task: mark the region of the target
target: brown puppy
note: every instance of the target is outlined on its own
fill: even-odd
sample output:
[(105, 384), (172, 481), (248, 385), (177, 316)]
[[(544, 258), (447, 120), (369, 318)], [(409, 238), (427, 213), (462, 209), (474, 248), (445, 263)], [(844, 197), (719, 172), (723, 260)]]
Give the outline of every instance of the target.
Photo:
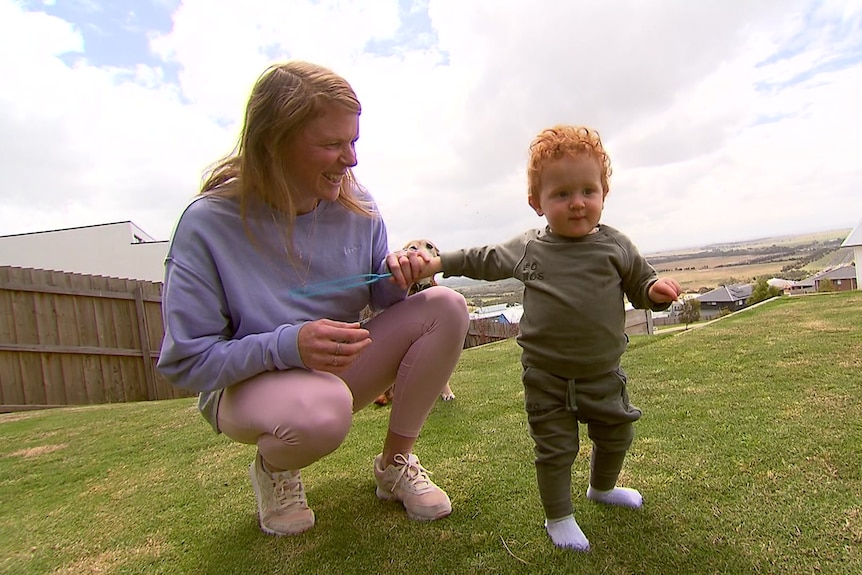
[[(402, 249), (405, 250), (426, 252), (432, 257), (438, 256), (440, 252), (434, 243), (426, 239), (419, 239), (408, 242)], [(437, 285), (433, 276), (421, 280), (411, 285), (408, 291), (408, 296), (412, 295), (430, 287)], [(391, 402), (393, 394), (393, 387), (390, 387), (373, 402), (378, 405), (385, 406)], [(449, 401), (455, 398), (455, 397), (447, 381), (445, 388), (441, 393), (441, 398), (445, 401)]]

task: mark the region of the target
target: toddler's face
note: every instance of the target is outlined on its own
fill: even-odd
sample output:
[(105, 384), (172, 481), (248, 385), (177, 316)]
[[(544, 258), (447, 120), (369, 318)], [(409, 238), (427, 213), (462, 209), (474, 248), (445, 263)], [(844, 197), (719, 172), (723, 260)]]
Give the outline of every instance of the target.
[(601, 166), (598, 160), (584, 153), (573, 156), (567, 156), (544, 163), (541, 168), (539, 198), (530, 197), (529, 202), (538, 215), (545, 217), (552, 232), (563, 237), (579, 238), (594, 232), (602, 214), (604, 198), (604, 193), (601, 181)]

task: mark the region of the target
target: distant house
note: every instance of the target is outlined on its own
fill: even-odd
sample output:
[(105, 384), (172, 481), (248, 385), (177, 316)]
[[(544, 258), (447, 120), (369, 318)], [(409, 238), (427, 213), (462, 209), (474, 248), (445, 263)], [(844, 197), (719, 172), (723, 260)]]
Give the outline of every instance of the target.
[(814, 291), (821, 291), (823, 284), (827, 281), (831, 282), (832, 288), (836, 291), (849, 291), (858, 289), (858, 273), (856, 265), (848, 265), (842, 267), (822, 272), (810, 278), (814, 285)]
[(809, 277), (795, 282), (788, 288), (784, 291), (789, 295), (795, 295), (816, 292), (816, 286), (813, 278)]
[(795, 286), (796, 282), (792, 280), (790, 280), (779, 278), (772, 278), (767, 281), (767, 285), (778, 289), (786, 292), (791, 290)]
[[(680, 317), (685, 308), (685, 305), (688, 300), (697, 299), (697, 294), (693, 293), (686, 293), (681, 295), (677, 301), (672, 302), (667, 310), (663, 311), (650, 311), (652, 322), (655, 326), (664, 326), (673, 325), (681, 323)], [(627, 308), (627, 321), (630, 314), (628, 306)]]
[(492, 320), (497, 323), (518, 324), (524, 308), (520, 305), (512, 306), (505, 304), (499, 304), (477, 308), (470, 314), (470, 320)]
[(815, 290), (813, 281), (796, 281), (773, 277), (766, 282), (768, 286), (782, 291), (783, 295), (790, 295), (810, 292), (814, 292)]
[(855, 289), (862, 289), (862, 221), (851, 232), (841, 245), (841, 247), (854, 247), (855, 272)]
[(157, 241), (131, 221), (120, 222), (28, 233), (0, 236), (0, 266), (41, 269), (91, 275), (161, 282), (164, 276), (164, 262), (168, 247), (168, 241)]
[(746, 307), (746, 300), (751, 296), (753, 289), (752, 284), (737, 284), (728, 286), (721, 286), (709, 292), (696, 296), (701, 306), (700, 311), (702, 319), (706, 320), (715, 318), (723, 312), (734, 312)]

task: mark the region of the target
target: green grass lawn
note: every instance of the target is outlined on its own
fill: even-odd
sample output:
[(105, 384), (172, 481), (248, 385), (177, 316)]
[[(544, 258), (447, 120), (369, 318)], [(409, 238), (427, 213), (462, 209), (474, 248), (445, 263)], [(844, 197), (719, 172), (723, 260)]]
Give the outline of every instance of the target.
[(304, 471), (308, 499), (318, 518), (314, 529), (297, 537), (274, 538), (258, 531), (247, 469), (255, 450), (212, 434), (189, 399), (54, 410), (0, 416), (0, 573), (215, 573), (606, 573), (610, 574), (767, 573), (862, 573), (862, 293), (778, 299), (696, 330), (633, 338), (624, 360), (633, 402), (644, 410), (620, 483), (643, 492), (646, 507), (635, 511), (591, 504), (584, 496), (588, 474), (589, 443), (585, 442), (573, 469), (575, 515), (593, 545), (588, 555), (555, 549), (544, 532), (525, 422), (517, 345), (508, 341), (465, 351), (451, 383), (458, 399), (434, 407), (416, 451), (451, 497), (454, 510), (450, 518), (430, 523), (411, 522), (397, 504), (377, 501), (370, 467), (384, 435), (389, 408), (371, 407), (357, 414), (351, 435), (338, 451)]

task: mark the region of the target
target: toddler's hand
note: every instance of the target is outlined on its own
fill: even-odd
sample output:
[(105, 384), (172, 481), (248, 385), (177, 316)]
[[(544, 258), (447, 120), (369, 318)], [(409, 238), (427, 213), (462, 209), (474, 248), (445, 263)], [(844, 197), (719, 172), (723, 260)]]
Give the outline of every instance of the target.
[(391, 281), (396, 282), (401, 288), (406, 290), (411, 285), (423, 277), (423, 273), (430, 260), (430, 256), (423, 251), (405, 250), (400, 250), (387, 255), (386, 262), (388, 267), (393, 276)]
[(671, 278), (661, 278), (650, 286), (648, 295), (651, 300), (656, 303), (669, 303), (677, 300), (682, 291), (679, 283), (675, 280)]

